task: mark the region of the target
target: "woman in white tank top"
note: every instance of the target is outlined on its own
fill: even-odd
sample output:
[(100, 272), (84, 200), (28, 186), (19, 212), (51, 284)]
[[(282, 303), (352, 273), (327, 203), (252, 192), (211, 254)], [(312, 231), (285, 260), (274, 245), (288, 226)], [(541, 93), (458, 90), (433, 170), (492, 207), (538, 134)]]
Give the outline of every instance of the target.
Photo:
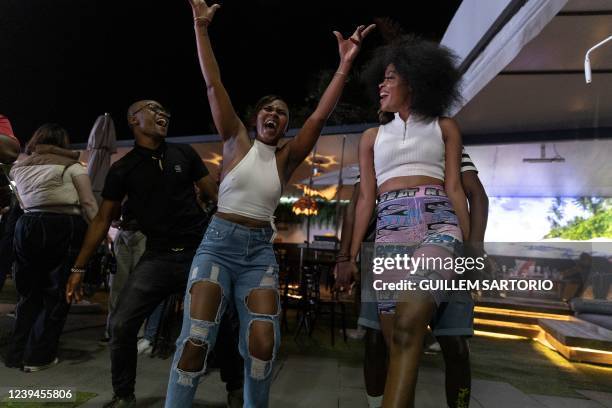
[[(405, 37), (398, 41), (380, 49), (365, 73), (377, 87), (381, 116), (381, 127), (366, 130), (361, 139), (359, 149), (361, 182), (351, 247), (351, 259), (354, 260), (359, 251), (373, 210), (377, 208), (376, 257), (409, 256), (413, 261), (420, 257), (422, 264), (406, 268), (403, 264), (386, 269), (374, 278), (386, 283), (399, 283), (418, 290), (390, 290), (376, 293), (382, 330), (390, 351), (389, 365), (382, 407), (414, 407), (414, 396), (419, 360), (428, 324), (434, 327), (437, 315), (448, 300), (448, 290), (428, 290), (426, 285), (438, 285), (443, 288), (456, 278), (455, 270), (444, 261), (450, 259), (452, 263), (462, 251), (462, 242), (469, 237), (469, 218), (466, 199), (461, 183), (460, 168), (462, 144), (458, 128), (453, 120), (442, 116), (458, 98), (458, 83), (460, 76), (455, 68), (452, 53), (434, 43)], [(461, 396), (462, 404), (469, 403), (469, 387), (466, 400)]]
[[(218, 211), (212, 220), (194, 259), (185, 298), (183, 330), (177, 342), (177, 349), (170, 373), (166, 407), (190, 407), (200, 377), (205, 372), (207, 353), (214, 347), (220, 317), (229, 301), (235, 304), (240, 319), (240, 350), (245, 364), (244, 407), (267, 407), (273, 362), (280, 344), (278, 277), (278, 270), (272, 246), (273, 236), (273, 215), (280, 198), (282, 187), (313, 148), (327, 119), (332, 112), (343, 90), (347, 75), (360, 49), (361, 41), (375, 26), (360, 26), (349, 39), (344, 39), (340, 33), (334, 32), (338, 42), (340, 64), (317, 107), (301, 128), (297, 136), (281, 147), (276, 146), (287, 130), (289, 113), (286, 103), (277, 96), (264, 97), (257, 105), (254, 124), (256, 132), (255, 141), (250, 139), (247, 129), (234, 110), (229, 97), (223, 85), (208, 34), (208, 27), (220, 5), (208, 5), (202, 0), (191, 0), (200, 64), (205, 81), (214, 123), (223, 141), (223, 170), (219, 192)], [(280, 69), (272, 59), (270, 69)], [(271, 38), (269, 47), (275, 47)]]

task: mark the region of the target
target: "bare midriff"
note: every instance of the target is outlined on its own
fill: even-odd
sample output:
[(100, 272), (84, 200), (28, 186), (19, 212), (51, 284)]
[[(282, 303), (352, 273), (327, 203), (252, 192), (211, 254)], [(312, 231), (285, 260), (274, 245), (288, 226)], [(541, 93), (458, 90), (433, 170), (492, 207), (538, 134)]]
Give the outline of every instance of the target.
[(403, 176), (401, 177), (394, 177), (386, 181), (380, 186), (378, 188), (378, 195), (387, 192), (401, 190), (411, 188), (422, 185), (437, 185), (444, 186), (444, 182), (439, 179), (427, 176)]
[(266, 221), (258, 220), (236, 214), (230, 213), (217, 212), (215, 215), (223, 219), (231, 222), (236, 223), (249, 228), (264, 228), (270, 226), (270, 221)]

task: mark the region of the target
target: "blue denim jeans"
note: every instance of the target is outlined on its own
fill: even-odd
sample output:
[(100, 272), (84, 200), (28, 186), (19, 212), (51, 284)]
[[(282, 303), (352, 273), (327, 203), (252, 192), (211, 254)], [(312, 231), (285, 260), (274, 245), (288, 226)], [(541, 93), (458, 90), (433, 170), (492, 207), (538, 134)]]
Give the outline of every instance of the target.
[(13, 265), (15, 258), (13, 241), (15, 233), (16, 225), (17, 221), (23, 212), (15, 199), (13, 202), (9, 211), (0, 217), (0, 291), (2, 290), (6, 277), (12, 273)]
[[(221, 317), (229, 302), (234, 302), (240, 321), (239, 351), (244, 359), (244, 407), (255, 407), (259, 408), (268, 406), (269, 393), (272, 377), (272, 365), (280, 345), (280, 328), (279, 324), (280, 304), (277, 294), (276, 314), (272, 315), (253, 313), (247, 306), (247, 298), (252, 290), (261, 289), (273, 289), (278, 293), (278, 269), (271, 241), (273, 233), (272, 228), (248, 228), (214, 216), (192, 263), (185, 298), (182, 332), (177, 342), (177, 348), (171, 368), (165, 407), (184, 407), (191, 406), (199, 380), (206, 369), (206, 358), (214, 346), (217, 336)], [(191, 288), (196, 282), (210, 282), (220, 285), (222, 292), (221, 301), (214, 321), (202, 321), (190, 316)], [(262, 361), (249, 353), (249, 335), (251, 324), (255, 321), (269, 322), (273, 325), (274, 341), (271, 360)], [(203, 366), (196, 372), (181, 370), (178, 366), (186, 342), (205, 346), (206, 354)]]
[(143, 337), (153, 343), (157, 334), (157, 332), (161, 322), (164, 307), (164, 303), (162, 301), (155, 309), (148, 318), (146, 323)]

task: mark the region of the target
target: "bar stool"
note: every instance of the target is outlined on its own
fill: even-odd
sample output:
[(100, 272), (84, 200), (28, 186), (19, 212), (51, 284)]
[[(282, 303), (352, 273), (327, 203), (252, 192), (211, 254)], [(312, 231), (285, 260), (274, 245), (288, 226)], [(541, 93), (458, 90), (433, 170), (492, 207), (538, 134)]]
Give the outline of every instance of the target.
[(305, 265), (302, 270), (302, 280), (300, 286), (300, 308), (298, 314), (298, 325), (295, 335), (296, 340), (303, 330), (311, 337), (317, 321), (320, 316), (326, 314), (330, 314), (331, 326), (331, 345), (335, 346), (336, 314), (338, 308), (339, 310), (344, 341), (347, 342), (346, 325), (346, 307), (344, 303), (339, 301), (337, 292), (333, 291), (331, 299), (321, 299), (320, 285), (321, 275), (323, 267), (314, 263), (313, 265)]

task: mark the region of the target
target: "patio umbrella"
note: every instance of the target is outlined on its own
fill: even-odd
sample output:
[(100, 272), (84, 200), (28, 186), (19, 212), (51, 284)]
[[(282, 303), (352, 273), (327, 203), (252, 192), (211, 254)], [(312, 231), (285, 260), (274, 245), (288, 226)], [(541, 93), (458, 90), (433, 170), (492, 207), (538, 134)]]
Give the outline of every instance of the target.
[(110, 167), (111, 155), (116, 152), (116, 134), (113, 120), (109, 114), (107, 113), (98, 117), (90, 133), (87, 146), (87, 150), (89, 153), (89, 157), (87, 169), (92, 185), (92, 189), (99, 205), (101, 202), (101, 194), (106, 176)]

